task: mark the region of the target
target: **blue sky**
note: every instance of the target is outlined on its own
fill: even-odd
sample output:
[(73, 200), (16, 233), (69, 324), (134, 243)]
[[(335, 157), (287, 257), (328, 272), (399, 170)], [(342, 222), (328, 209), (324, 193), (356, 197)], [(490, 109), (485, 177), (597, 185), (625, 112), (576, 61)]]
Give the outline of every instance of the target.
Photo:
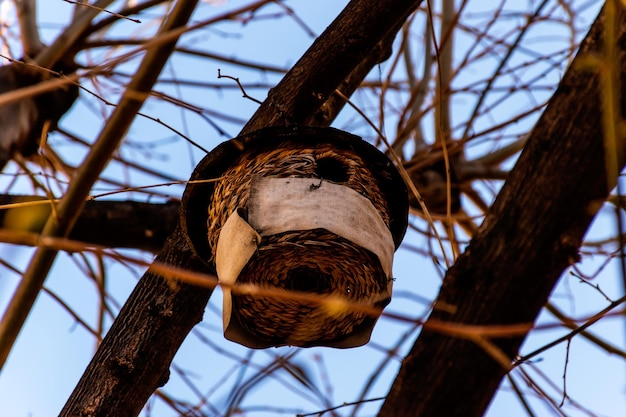
[[(221, 294), (218, 289), (212, 297), (203, 322), (191, 333), (176, 357), (171, 379), (164, 391), (179, 399), (198, 401), (176, 369), (184, 370), (216, 409), (224, 406), (236, 378), (245, 379), (279, 355), (290, 356), (293, 363), (306, 369), (318, 386), (330, 391), (332, 406), (360, 398), (365, 380), (373, 383), (364, 398), (384, 397), (399, 366), (402, 354), (407, 352), (418, 333), (406, 325), (384, 317), (379, 321), (369, 345), (351, 350), (278, 348), (253, 352), (223, 339), (221, 332)], [(41, 294), (0, 376), (0, 412), (11, 417), (55, 415), (63, 405), (96, 348), (95, 340), (49, 295)], [(601, 416), (619, 416), (626, 407), (626, 368), (623, 359), (606, 353), (577, 336), (570, 345), (567, 364), (565, 343), (544, 353), (523, 369), (539, 380), (541, 371), (558, 387), (562, 387), (565, 364), (568, 396)], [(179, 44), (288, 69), (309, 46), (314, 38), (291, 18), (271, 18), (283, 9), (274, 6), (262, 10), (267, 18), (245, 24), (231, 21), (184, 37)], [(387, 311), (423, 319), (428, 307), (415, 296), (433, 300), (441, 282), (441, 268), (428, 257), (417, 254), (411, 247), (426, 249), (429, 244), (420, 233), (410, 230), (394, 261), (394, 298)], [(185, 181), (203, 154), (164, 127), (144, 118), (137, 118), (119, 154)], [(100, 261), (90, 256), (60, 254), (45, 285), (94, 326), (98, 300), (95, 284), (84, 276), (82, 268), (88, 264), (97, 270)], [(281, 371), (248, 394), (246, 405), (270, 406), (270, 410), (250, 412), (253, 416), (277, 415), (281, 409), (288, 415), (327, 408), (312, 397), (312, 393)], [(221, 62), (177, 54), (162, 76), (229, 84), (216, 78), (218, 69), (247, 83), (275, 84), (281, 76), (270, 71), (261, 73)], [(158, 87), (204, 108), (219, 111), (245, 121), (252, 115), (258, 104), (243, 98), (237, 89), (175, 88), (164, 84)], [(178, 129), (209, 150), (227, 137), (221, 136), (203, 119), (170, 104), (151, 99), (141, 111)], [(586, 317), (602, 309), (608, 303), (597, 291), (567, 273), (553, 293), (553, 301), (574, 317)], [(102, 126), (102, 115), (110, 114), (111, 108), (85, 93), (61, 125), (92, 141)], [(320, 0), (287, 2), (314, 32), (320, 34), (347, 2)], [(105, 259), (108, 290), (116, 302), (121, 304), (141, 275), (142, 268)], [(500, 107), (477, 121), (475, 130), (480, 131), (537, 102), (546, 101), (551, 91), (528, 93), (516, 92)], [(61, 0), (41, 0), (39, 17), (45, 40), (52, 39), (63, 25), (73, 6)], [(524, 46), (545, 53), (562, 49), (568, 32), (557, 24), (547, 24), (530, 33)], [(491, 406), (488, 416), (526, 416), (506, 382)], [(590, 330), (624, 350), (626, 338), (623, 321), (615, 317), (602, 320)], [(614, 300), (623, 293), (616, 263), (611, 261), (594, 282)], [(496, 58), (486, 58), (455, 79), (455, 86), (470, 85), (490, 75)], [(155, 184), (159, 180), (112, 163), (105, 175), (137, 185)], [(605, 207), (588, 235), (599, 240), (613, 233), (615, 226), (613, 211)], [(23, 270), (33, 254), (30, 249), (1, 244), (0, 256)], [(522, 348), (524, 355), (567, 332), (563, 328), (535, 331)], [(355, 111), (345, 110), (336, 121), (334, 126), (373, 137)], [(55, 134), (49, 139), (69, 161), (79, 164), (88, 149), (74, 146)], [(155, 25), (150, 14), (139, 24), (126, 22), (109, 36), (154, 33)], [(203, 4), (195, 16), (196, 21), (248, 3), (239, 0)], [(0, 267), (0, 309), (4, 307), (20, 277)], [(545, 83), (554, 85), (561, 73), (537, 64), (515, 74), (530, 79), (546, 71)], [(461, 125), (473, 103), (471, 97), (460, 94), (454, 99), (454, 123)], [(93, 92), (105, 87), (113, 100), (120, 91), (114, 79), (105, 79), (98, 85), (83, 81)], [(174, 412), (157, 399), (150, 402), (150, 416), (172, 416)], [(480, 10), (481, 2), (473, 1), (468, 16), (470, 21), (488, 20), (488, 13)], [(393, 135), (396, 119), (391, 101), (386, 108), (385, 134)], [(510, 1), (505, 8), (512, 14), (503, 22), (500, 34), (515, 27), (515, 3)], [(557, 415), (530, 393), (529, 397), (538, 415)], [(592, 273), (605, 259), (598, 255), (589, 257), (581, 268)], [(586, 27), (596, 15), (597, 5), (576, 19), (580, 27)], [(472, 47), (473, 37), (460, 34), (455, 45), (460, 52)], [(375, 95), (363, 93), (354, 98), (363, 107), (377, 105)], [(238, 134), (240, 123), (219, 120), (229, 137)], [(470, 148), (469, 155), (480, 155), (495, 146), (488, 141)], [(534, 120), (527, 119), (511, 127), (511, 135), (528, 130)], [(590, 415), (568, 402), (563, 410), (566, 416)], [(363, 404), (359, 415), (374, 415), (381, 402)], [(391, 65), (386, 61), (368, 77), (378, 81)], [(181, 196), (182, 186), (164, 187), (160, 191), (174, 198)], [(11, 193), (32, 192), (25, 180), (10, 188)], [(105, 52), (95, 51), (89, 56), (80, 57), (85, 62), (102, 59)], [(267, 90), (251, 87), (249, 94), (262, 100)], [(145, 199), (141, 193), (125, 193), (115, 198)], [(397, 343), (399, 354), (389, 360), (385, 353)], [(94, 194), (115, 188), (100, 182), (94, 190)], [(522, 53), (511, 61), (512, 66), (532, 56)], [(555, 324), (555, 320), (545, 313), (538, 323)], [(426, 115), (423, 124), (428, 135), (431, 115)], [(121, 67), (131, 74), (136, 62)], [(504, 98), (493, 94), (487, 104)], [(203, 338), (208, 338), (216, 346), (208, 348)], [(0, 179), (7, 188), (11, 179)], [(245, 358), (251, 365), (241, 365)], [(349, 408), (340, 415), (350, 415)], [(423, 226), (416, 218), (411, 222)], [(400, 70), (394, 77), (403, 77)], [(211, 407), (204, 409), (211, 416)]]

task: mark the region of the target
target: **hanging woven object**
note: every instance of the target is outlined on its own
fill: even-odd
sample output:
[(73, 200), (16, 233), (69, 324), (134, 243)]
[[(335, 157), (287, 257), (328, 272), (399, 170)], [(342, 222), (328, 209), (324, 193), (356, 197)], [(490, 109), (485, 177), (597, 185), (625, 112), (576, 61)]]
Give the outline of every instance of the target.
[[(191, 179), (213, 181), (189, 183), (182, 202), (182, 225), (196, 254), (214, 268), (223, 287), (224, 299), (223, 316), (225, 337), (248, 347), (261, 348), (280, 345), (350, 347), (359, 346), (368, 342), (379, 312), (391, 299), (393, 253), (400, 243), (407, 228), (407, 188), (390, 160), (373, 146), (353, 135), (331, 128), (297, 127), (281, 127), (264, 129), (222, 143), (203, 159)], [(369, 307), (369, 311), (350, 307), (355, 305)], [(248, 291), (236, 291), (246, 283)], [(249, 288), (262, 289), (261, 295)]]

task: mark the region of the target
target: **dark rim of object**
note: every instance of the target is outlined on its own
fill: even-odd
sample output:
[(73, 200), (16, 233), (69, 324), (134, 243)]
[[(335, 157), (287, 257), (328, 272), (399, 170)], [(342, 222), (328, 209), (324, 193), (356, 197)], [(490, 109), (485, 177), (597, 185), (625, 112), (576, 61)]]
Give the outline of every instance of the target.
[[(376, 179), (389, 206), (390, 220), (390, 230), (397, 250), (403, 238), (408, 224), (408, 195), (407, 188), (397, 169), (389, 158), (372, 145), (355, 135), (334, 128), (324, 127), (280, 127), (264, 128), (219, 144), (199, 162), (191, 176), (190, 181), (211, 179), (220, 177), (244, 151), (252, 150), (259, 151), (273, 149), (280, 143), (286, 141), (305, 144), (329, 143), (337, 149), (353, 150), (361, 156)], [(200, 183), (188, 183), (181, 201), (181, 225), (194, 252), (205, 262), (211, 258), (211, 251), (208, 244), (207, 209), (214, 190), (214, 182), (204, 182)]]

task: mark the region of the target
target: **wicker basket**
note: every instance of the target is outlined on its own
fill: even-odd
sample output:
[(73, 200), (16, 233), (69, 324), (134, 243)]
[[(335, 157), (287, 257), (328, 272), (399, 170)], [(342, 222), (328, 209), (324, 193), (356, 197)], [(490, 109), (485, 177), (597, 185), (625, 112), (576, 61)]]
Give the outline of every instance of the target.
[[(355, 308), (329, 309), (322, 300), (331, 296), (382, 310), (391, 298), (391, 261), (378, 246), (389, 246), (390, 258), (402, 239), (407, 225), (407, 195), (406, 188), (396, 169), (382, 153), (356, 136), (332, 128), (282, 127), (264, 129), (221, 144), (198, 165), (191, 179), (216, 179), (212, 182), (189, 184), (183, 198), (182, 223), (194, 251), (213, 268), (218, 257), (234, 256), (229, 252), (237, 252), (232, 239), (223, 236), (232, 230), (223, 226), (233, 217), (259, 239), (244, 259), (235, 280), (237, 284), (252, 284), (265, 289), (287, 290), (318, 295), (321, 302), (251, 294), (224, 289), (224, 325), (226, 338), (250, 347), (259, 348), (282, 345), (351, 347), (366, 344), (378, 317)], [(307, 178), (318, 202), (337, 201), (341, 209), (326, 217), (324, 203), (315, 212), (294, 208), (297, 217), (318, 217), (306, 228), (293, 230), (282, 227), (279, 233), (266, 233), (260, 230), (262, 220), (248, 223), (248, 210), (259, 210), (250, 195), (258, 184), (274, 184), (283, 178), (277, 188), (302, 186), (303, 181), (291, 180)], [(368, 224), (372, 222), (372, 212), (385, 231), (362, 237), (358, 227), (341, 228), (341, 224), (360, 224), (358, 217), (369, 209)], [(289, 210), (294, 198), (271, 202), (276, 207)], [(223, 281), (225, 274), (218, 267), (218, 277)], [(372, 242), (371, 236), (380, 236), (380, 242)], [(332, 217), (335, 222), (328, 223), (327, 217)], [(343, 211), (349, 217), (344, 222)]]

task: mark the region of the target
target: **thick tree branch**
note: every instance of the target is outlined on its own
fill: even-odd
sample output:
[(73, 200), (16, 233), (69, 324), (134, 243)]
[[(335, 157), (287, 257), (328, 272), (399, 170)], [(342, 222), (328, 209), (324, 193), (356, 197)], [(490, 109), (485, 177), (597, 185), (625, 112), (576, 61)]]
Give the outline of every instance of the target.
[[(127, 301), (59, 416), (87, 415), (92, 416), (136, 416), (151, 393), (166, 382), (169, 365), (185, 336), (200, 319), (211, 291), (183, 283), (175, 283), (149, 272), (144, 275)], [(394, 29), (399, 28), (408, 15), (418, 6), (421, 0), (406, 1), (396, 0), (353, 0), (340, 15), (318, 39), (272, 92), (260, 107), (242, 133), (246, 133), (262, 127), (300, 122), (313, 116), (337, 87), (369, 53), (376, 44)], [(178, 227), (166, 242), (156, 261), (205, 273), (212, 272), (190, 251), (186, 238)]]
[[(157, 253), (162, 247), (167, 237), (172, 234), (178, 221), (179, 201), (173, 201), (162, 203), (149, 203), (130, 201), (109, 201), (96, 200), (87, 202), (68, 237), (71, 239), (109, 247), (138, 249)], [(39, 204), (35, 206), (29, 205), (7, 209), (0, 209), (0, 227), (11, 229), (16, 228), (23, 229), (23, 224), (28, 224), (28, 231), (40, 233), (46, 220), (51, 212), (50, 204)], [(46, 198), (9, 195), (0, 195), (0, 206), (31, 201), (40, 201), (45, 202)]]
[[(512, 361), (517, 354), (524, 337), (488, 339), (476, 333), (473, 341), (433, 331), (429, 326), (439, 321), (470, 325), (502, 325), (534, 322), (563, 271), (578, 259), (577, 251), (587, 228), (616, 181), (616, 170), (609, 179), (605, 167), (603, 120), (599, 70), (615, 63), (620, 65), (622, 77), (622, 114), (625, 108), (626, 87), (626, 14), (619, 8), (619, 61), (608, 61), (589, 69), (589, 57), (602, 51), (603, 27), (609, 17), (602, 13), (592, 27), (576, 58), (531, 134), (526, 147), (488, 214), (466, 251), (447, 273), (434, 309), (417, 341), (406, 358), (379, 415), (384, 416), (479, 416), (483, 414), (507, 370), (476, 343), (490, 342)], [(623, 141), (618, 141), (618, 147), (614, 151), (621, 171), (626, 150)], [(446, 309), (438, 309), (437, 305), (447, 305)]]
[[(172, 282), (149, 270), (143, 277), (130, 296), (95, 354), (77, 386), (59, 416), (113, 416), (122, 417), (138, 415), (147, 400), (157, 387), (164, 385), (169, 377), (169, 367), (171, 359), (190, 330), (189, 322), (195, 324), (202, 320), (203, 309), (211, 293), (211, 289)], [(177, 250), (164, 250), (157, 256), (156, 261), (189, 270), (207, 272), (205, 267), (193, 254), (179, 228), (166, 240), (165, 249), (174, 246)]]
[[(350, 97), (359, 86), (367, 75), (375, 65), (388, 59), (392, 51), (392, 45), (399, 28), (396, 27), (372, 49), (368, 55), (352, 71), (341, 83), (336, 90), (346, 97)], [(346, 100), (334, 91), (326, 102), (321, 106), (317, 112), (303, 121), (303, 125), (325, 126), (329, 126), (341, 110), (346, 105)]]
[[(350, 74), (360, 62), (367, 58), (381, 40), (391, 32), (397, 32), (408, 17), (420, 4), (422, 0), (414, 0), (403, 2), (386, 0), (378, 2), (352, 0), (279, 83), (276, 87), (269, 91), (268, 97), (242, 130), (242, 135), (263, 127), (292, 124), (303, 125), (318, 111), (331, 95)], [(353, 17), (358, 16), (358, 20)]]

